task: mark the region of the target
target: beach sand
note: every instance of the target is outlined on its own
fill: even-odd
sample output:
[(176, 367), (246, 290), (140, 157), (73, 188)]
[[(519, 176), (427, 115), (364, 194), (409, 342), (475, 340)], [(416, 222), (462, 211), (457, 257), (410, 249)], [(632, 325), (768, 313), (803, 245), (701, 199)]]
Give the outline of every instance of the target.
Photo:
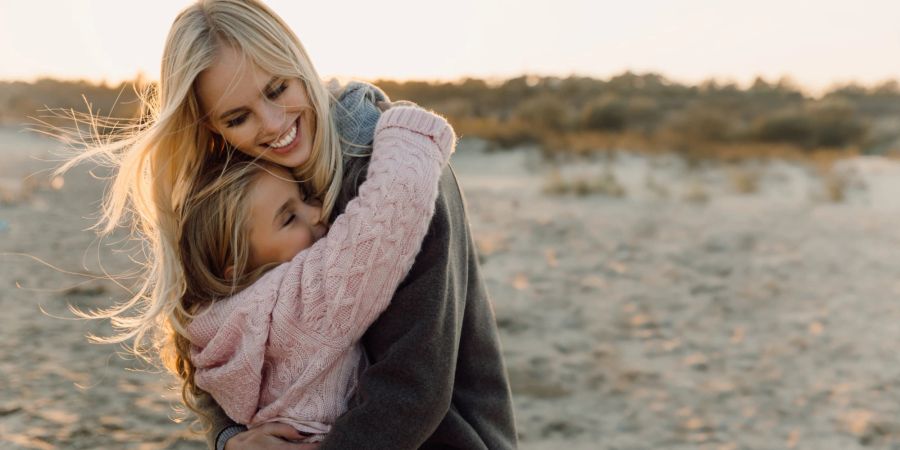
[[(615, 195), (551, 195), (543, 193), (554, 176), (537, 151), (489, 152), (478, 142), (464, 141), (452, 160), (466, 197), (498, 323), (513, 391), (522, 449), (773, 449), (900, 448), (900, 366), (894, 362), (900, 327), (900, 163), (878, 158), (860, 158), (839, 163), (828, 178), (806, 166), (782, 162), (692, 167), (676, 158), (629, 155), (565, 164), (555, 170), (560, 179), (612, 179), (622, 190)], [(72, 319), (67, 304), (84, 308), (109, 307), (127, 293), (113, 282), (96, 278), (133, 270), (128, 253), (113, 250), (136, 246), (118, 235), (99, 242), (91, 230), (105, 183), (79, 168), (54, 184), (44, 173), (23, 184), (22, 177), (53, 165), (28, 159), (55, 147), (52, 142), (0, 130), (6, 198), (0, 205), (0, 389), (0, 449), (201, 449), (201, 440), (171, 418), (179, 395), (167, 388), (172, 379), (132, 359), (119, 357), (119, 347), (87, 343), (86, 333), (109, 333), (105, 323)], [(835, 178), (844, 196), (839, 203), (831, 201)], [(759, 186), (740, 189), (747, 173)]]

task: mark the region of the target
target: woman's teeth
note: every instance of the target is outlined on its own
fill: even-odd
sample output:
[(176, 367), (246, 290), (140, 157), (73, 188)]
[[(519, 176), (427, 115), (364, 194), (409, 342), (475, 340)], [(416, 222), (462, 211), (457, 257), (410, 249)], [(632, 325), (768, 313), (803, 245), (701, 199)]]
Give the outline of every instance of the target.
[(297, 125), (298, 124), (294, 123), (289, 131), (280, 139), (276, 141), (269, 144), (269, 147), (274, 148), (280, 148), (284, 147), (292, 142), (296, 136), (297, 130)]

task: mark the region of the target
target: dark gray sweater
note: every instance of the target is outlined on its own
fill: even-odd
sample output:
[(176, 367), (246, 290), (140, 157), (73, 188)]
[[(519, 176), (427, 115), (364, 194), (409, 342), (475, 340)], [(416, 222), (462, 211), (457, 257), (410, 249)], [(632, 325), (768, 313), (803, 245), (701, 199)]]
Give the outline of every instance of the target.
[[(422, 247), (410, 272), (401, 284), (387, 309), (365, 334), (363, 343), (371, 364), (362, 375), (350, 410), (337, 421), (323, 443), (321, 449), (509, 449), (518, 446), (509, 385), (501, 355), (495, 319), (483, 282), (461, 192), (452, 169), (448, 167), (442, 177), (434, 216)], [(235, 425), (211, 399), (207, 397), (205, 409), (214, 417), (212, 430), (206, 435), (211, 449), (222, 430)], [(357, 186), (363, 181), (364, 173), (365, 158), (349, 163), (347, 186)], [(339, 213), (355, 192), (346, 191), (335, 212)]]

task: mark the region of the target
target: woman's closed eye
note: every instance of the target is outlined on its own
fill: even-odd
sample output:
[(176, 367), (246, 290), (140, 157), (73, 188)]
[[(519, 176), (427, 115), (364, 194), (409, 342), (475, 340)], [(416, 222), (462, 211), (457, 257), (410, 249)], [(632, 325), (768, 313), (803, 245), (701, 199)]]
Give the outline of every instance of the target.
[[(286, 81), (284, 81), (265, 95), (270, 100), (274, 100), (281, 96), (284, 93), (288, 86)], [(231, 128), (238, 126), (244, 123), (247, 119), (248, 113), (244, 113), (240, 115), (227, 121), (226, 122), (226, 127)]]
[(277, 87), (265, 95), (271, 100), (276, 100), (287, 88), (287, 81), (282, 81)]
[(226, 127), (230, 128), (241, 125), (243, 123), (244, 123), (247, 117), (247, 113), (245, 113), (227, 121), (226, 123)]
[(296, 220), (297, 216), (293, 213), (289, 213), (286, 217), (283, 223), (282, 227), (285, 227), (290, 225)]

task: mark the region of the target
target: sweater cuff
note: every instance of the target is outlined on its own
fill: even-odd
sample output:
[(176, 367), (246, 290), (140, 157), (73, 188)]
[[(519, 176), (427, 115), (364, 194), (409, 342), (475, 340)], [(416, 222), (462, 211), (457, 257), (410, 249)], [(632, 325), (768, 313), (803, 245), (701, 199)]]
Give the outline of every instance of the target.
[(383, 129), (397, 127), (406, 129), (429, 137), (436, 143), (444, 154), (448, 156), (454, 149), (456, 137), (452, 128), (444, 118), (436, 114), (417, 107), (405, 106), (396, 106), (389, 109), (383, 113), (376, 127), (375, 133), (376, 137)]
[(238, 425), (234, 425), (226, 428), (221, 431), (217, 437), (216, 442), (216, 450), (224, 450), (226, 444), (228, 440), (236, 435), (241, 433), (247, 430), (246, 426)]

